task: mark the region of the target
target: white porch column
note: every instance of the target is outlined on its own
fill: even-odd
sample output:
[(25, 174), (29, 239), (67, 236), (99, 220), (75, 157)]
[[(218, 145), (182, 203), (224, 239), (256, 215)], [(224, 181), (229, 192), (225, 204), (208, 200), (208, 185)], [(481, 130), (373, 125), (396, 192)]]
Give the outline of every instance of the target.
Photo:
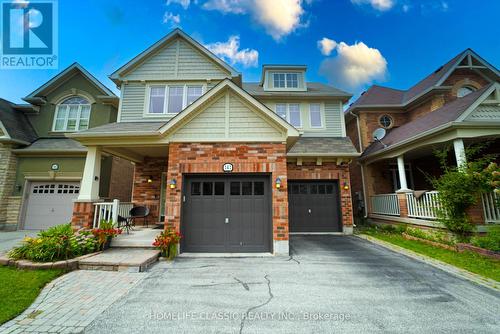
[(397, 191), (400, 192), (406, 192), (410, 191), (408, 188), (405, 170), (405, 166), (403, 154), (397, 157), (397, 159), (398, 171), (400, 183), (401, 188)]
[(455, 155), (457, 166), (458, 168), (462, 168), (466, 166), (467, 161), (466, 160), (465, 150), (464, 146), (463, 139), (455, 139), (453, 142)]
[(86, 148), (88, 149), (84, 168), (83, 177), (81, 183), (80, 191), (78, 201), (91, 201), (99, 199), (99, 177), (101, 165), (101, 151), (100, 147), (94, 146), (90, 146)]

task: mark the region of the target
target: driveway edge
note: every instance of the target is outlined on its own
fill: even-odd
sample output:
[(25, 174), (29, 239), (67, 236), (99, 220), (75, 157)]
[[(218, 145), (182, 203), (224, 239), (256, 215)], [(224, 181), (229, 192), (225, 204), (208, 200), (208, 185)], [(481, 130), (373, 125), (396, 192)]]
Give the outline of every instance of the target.
[(472, 282), (497, 291), (500, 291), (500, 283), (492, 279), (486, 278), (476, 274), (449, 264), (415, 252), (379, 239), (363, 234), (358, 234), (354, 236), (378, 245), (421, 262), (425, 263), (454, 275)]

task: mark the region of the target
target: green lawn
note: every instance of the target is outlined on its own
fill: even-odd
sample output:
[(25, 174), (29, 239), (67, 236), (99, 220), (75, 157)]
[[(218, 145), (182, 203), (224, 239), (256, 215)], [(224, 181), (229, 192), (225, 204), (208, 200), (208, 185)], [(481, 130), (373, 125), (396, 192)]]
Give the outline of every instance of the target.
[(363, 233), (379, 239), (396, 245), (430, 257), (447, 263), (488, 278), (500, 281), (500, 261), (496, 260), (470, 252), (465, 252), (461, 253), (432, 246), (418, 241), (408, 240), (402, 237), (401, 234), (393, 233), (387, 233), (368, 229), (370, 230), (363, 231)]
[(10, 267), (0, 266), (0, 324), (1, 324), (13, 318), (29, 307), (39, 294), (42, 288), (49, 282), (64, 272), (61, 270), (20, 270)]

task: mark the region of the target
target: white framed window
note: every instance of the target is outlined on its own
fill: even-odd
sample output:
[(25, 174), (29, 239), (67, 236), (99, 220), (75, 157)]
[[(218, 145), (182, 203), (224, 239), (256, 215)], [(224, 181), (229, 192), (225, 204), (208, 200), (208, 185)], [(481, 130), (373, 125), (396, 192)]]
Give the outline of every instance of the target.
[(475, 91), (476, 89), (470, 86), (462, 86), (464, 87), (460, 87), (457, 91), (457, 97), (463, 97)]
[(274, 88), (298, 88), (298, 73), (273, 73), (273, 82)]
[(314, 103), (309, 105), (309, 109), (310, 127), (313, 128), (322, 128), (323, 126), (323, 122), (321, 110), (321, 104), (318, 103)]
[(154, 115), (177, 114), (191, 104), (203, 94), (204, 86), (202, 85), (150, 85), (149, 89), (147, 110), (146, 115)]
[(289, 104), (283, 103), (278, 103), (280, 104), (276, 104), (276, 113), (295, 127), (300, 128), (302, 127), (300, 104), (296, 103)]
[(62, 132), (71, 132), (88, 129), (89, 125), (91, 106), (90, 102), (86, 99), (80, 96), (74, 96), (66, 99), (56, 106), (53, 125), (53, 131)]

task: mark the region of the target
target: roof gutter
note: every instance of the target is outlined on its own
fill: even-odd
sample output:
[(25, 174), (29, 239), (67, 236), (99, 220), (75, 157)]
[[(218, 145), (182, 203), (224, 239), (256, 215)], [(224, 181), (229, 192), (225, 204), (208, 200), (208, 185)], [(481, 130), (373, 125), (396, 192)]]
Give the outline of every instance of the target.
[[(367, 197), (365, 181), (364, 168), (364, 166), (358, 162), (361, 172), (362, 183), (363, 199), (364, 204), (363, 207), (363, 217), (366, 218), (368, 217), (367, 206)], [(361, 136), (360, 125), (359, 116), (355, 114), (350, 110), (349, 109), (349, 114), (355, 117), (356, 121), (358, 137), (359, 150), (362, 151), (362, 141)]]

